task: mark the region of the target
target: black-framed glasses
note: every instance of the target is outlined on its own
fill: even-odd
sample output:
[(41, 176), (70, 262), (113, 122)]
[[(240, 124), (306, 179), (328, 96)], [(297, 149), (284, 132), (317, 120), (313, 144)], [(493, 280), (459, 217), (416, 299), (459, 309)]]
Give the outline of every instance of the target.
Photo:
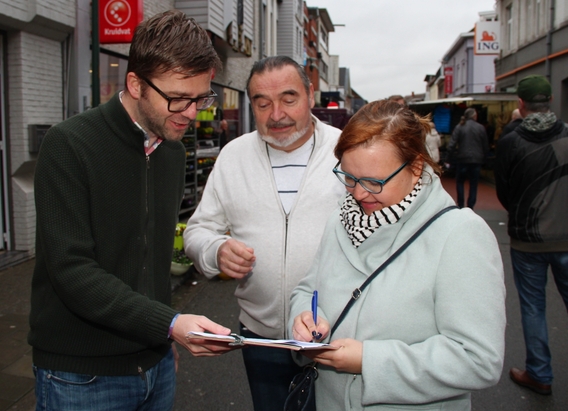
[(159, 94), (168, 101), (168, 111), (175, 113), (182, 112), (188, 109), (192, 105), (190, 104), (196, 103), (196, 109), (199, 111), (204, 110), (210, 107), (213, 103), (217, 94), (212, 90), (210, 90), (210, 95), (193, 98), (189, 98), (173, 97), (168, 96), (156, 86), (149, 80), (143, 77), (139, 77), (144, 81)]
[(350, 188), (354, 188), (358, 182), (366, 191), (372, 194), (381, 194), (384, 185), (401, 171), (408, 163), (407, 161), (403, 164), (395, 171), (389, 176), (385, 179), (381, 180), (377, 179), (364, 177), (362, 178), (357, 178), (345, 172), (338, 169), (339, 164), (340, 166), (340, 160), (334, 168), (333, 172), (342, 183), (346, 186)]

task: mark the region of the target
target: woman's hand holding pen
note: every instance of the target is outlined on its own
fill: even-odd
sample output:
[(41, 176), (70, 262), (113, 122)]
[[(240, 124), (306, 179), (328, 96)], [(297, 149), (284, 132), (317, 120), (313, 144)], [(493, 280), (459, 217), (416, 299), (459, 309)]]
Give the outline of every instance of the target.
[(314, 341), (314, 334), (320, 338), (315, 339), (317, 343), (328, 336), (330, 329), (329, 323), (324, 319), (318, 316), (317, 319), (317, 325), (315, 324), (312, 311), (304, 311), (294, 319), (293, 332), (293, 338), (299, 341), (309, 342)]

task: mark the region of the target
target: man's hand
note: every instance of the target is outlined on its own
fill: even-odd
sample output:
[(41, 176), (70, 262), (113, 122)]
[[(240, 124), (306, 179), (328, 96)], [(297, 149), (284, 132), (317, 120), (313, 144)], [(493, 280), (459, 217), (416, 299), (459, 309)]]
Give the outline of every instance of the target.
[(210, 332), (216, 334), (229, 335), (231, 330), (214, 322), (203, 316), (186, 314), (181, 314), (175, 322), (171, 337), (173, 340), (188, 350), (195, 356), (214, 356), (219, 355), (234, 349), (225, 342), (212, 342), (207, 340), (191, 338), (187, 338), (188, 331)]
[(225, 274), (233, 278), (240, 279), (246, 276), (251, 271), (256, 258), (254, 254), (254, 250), (243, 243), (233, 239), (228, 239), (219, 247), (217, 255), (217, 261), (219, 270)]

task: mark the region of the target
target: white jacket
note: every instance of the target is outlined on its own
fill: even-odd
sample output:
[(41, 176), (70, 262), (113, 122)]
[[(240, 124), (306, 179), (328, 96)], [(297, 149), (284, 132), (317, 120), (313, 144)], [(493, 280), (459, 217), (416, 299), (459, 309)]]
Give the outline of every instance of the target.
[(309, 269), (320, 242), (327, 218), (338, 205), (338, 201), (345, 193), (345, 188), (334, 175), (332, 170), (337, 161), (332, 153), (341, 131), (325, 124), (314, 117), (315, 126), (315, 144), (294, 204), (288, 216), (284, 212), (275, 183), (266, 145), (255, 131), (233, 140), (222, 149), (207, 182), (201, 202), (189, 221), (184, 236), (185, 251), (193, 260), (198, 271), (210, 278), (220, 273), (217, 264), (217, 251), (220, 245), (230, 237), (226, 233), (230, 230), (230, 236), (254, 249), (256, 261), (251, 274), (239, 282), (235, 293), (241, 309), (239, 320), (253, 332), (267, 338), (285, 338), (285, 329), (288, 318), (290, 293)]

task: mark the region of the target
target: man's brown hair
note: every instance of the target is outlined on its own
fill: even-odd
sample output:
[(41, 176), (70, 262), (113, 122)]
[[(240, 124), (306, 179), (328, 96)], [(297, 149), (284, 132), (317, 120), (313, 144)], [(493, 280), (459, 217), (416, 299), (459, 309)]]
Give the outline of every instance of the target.
[(127, 73), (132, 72), (141, 78), (151, 78), (157, 74), (162, 74), (169, 71), (173, 71), (191, 77), (213, 70), (218, 71), (222, 66), (219, 58), (206, 31), (196, 23), (194, 19), (186, 16), (182, 11), (170, 10), (156, 15), (140, 23), (135, 30), (130, 50), (127, 69)]

